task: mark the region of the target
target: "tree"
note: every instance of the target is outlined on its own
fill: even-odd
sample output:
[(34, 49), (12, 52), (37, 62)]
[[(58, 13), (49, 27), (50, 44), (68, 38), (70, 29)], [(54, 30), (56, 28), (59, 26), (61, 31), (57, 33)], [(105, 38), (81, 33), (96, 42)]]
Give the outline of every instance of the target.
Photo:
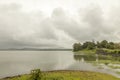
[(88, 50), (94, 49), (96, 45), (95, 44), (94, 42), (85, 42), (84, 44), (83, 42), (82, 48), (85, 49), (90, 49)]
[(109, 42), (107, 45), (107, 48), (110, 49), (114, 49), (115, 47), (114, 43), (113, 42)]
[(84, 42), (82, 46), (82, 49), (86, 49), (88, 45), (88, 42)]
[(100, 46), (103, 48), (107, 48), (108, 42), (107, 40), (103, 40), (102, 42), (101, 40)]
[(73, 51), (77, 51), (81, 50), (81, 44), (80, 43), (76, 43), (74, 44), (73, 45)]
[(96, 43), (97, 48), (101, 48), (101, 45), (99, 41), (97, 41), (97, 45)]
[(120, 49), (120, 43), (114, 43), (114, 48), (116, 49)]

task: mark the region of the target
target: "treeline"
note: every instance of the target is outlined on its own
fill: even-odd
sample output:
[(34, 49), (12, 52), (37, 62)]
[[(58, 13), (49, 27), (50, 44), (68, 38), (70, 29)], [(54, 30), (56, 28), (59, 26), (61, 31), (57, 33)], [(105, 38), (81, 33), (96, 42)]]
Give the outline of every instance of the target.
[(120, 43), (116, 43), (107, 41), (108, 40), (104, 40), (100, 42), (99, 41), (95, 42), (96, 41), (87, 41), (82, 44), (80, 42), (78, 43), (74, 43), (73, 46), (73, 51), (77, 51), (86, 49), (90, 50), (97, 49), (103, 49), (101, 48), (110, 49), (120, 49)]

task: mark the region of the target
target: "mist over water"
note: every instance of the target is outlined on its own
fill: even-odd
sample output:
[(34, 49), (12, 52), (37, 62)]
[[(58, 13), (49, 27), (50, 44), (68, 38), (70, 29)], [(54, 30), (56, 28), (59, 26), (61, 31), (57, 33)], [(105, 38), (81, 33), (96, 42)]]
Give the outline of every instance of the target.
[(21, 74), (30, 73), (30, 70), (38, 68), (42, 70), (43, 71), (60, 70), (79, 70), (90, 71), (94, 71), (106, 73), (111, 74), (117, 76), (119, 76), (115, 74), (115, 73), (109, 70), (102, 69), (102, 70), (97, 68), (89, 63), (87, 63), (83, 60), (81, 61), (80, 59), (79, 61), (74, 58), (74, 56), (73, 52), (69, 51), (0, 51), (0, 76), (1, 78), (4, 77), (17, 75)]
[(50, 51), (1, 51), (0, 54), (1, 55), (0, 58), (0, 77), (13, 75), (25, 73), (29, 73), (30, 71), (31, 70), (36, 68), (40, 68), (43, 71), (56, 70), (60, 69), (64, 69), (66, 68), (74, 62), (73, 57), (72, 55), (74, 55), (70, 52), (66, 52)]

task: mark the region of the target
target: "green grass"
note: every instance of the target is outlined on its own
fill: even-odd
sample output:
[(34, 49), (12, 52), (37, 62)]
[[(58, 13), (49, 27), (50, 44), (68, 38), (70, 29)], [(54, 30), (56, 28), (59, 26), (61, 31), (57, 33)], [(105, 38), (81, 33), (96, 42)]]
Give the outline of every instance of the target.
[[(96, 50), (98, 49), (95, 49), (91, 50), (85, 49), (81, 50), (74, 52), (78, 54), (78, 53), (81, 54), (79, 53), (90, 54), (96, 54)], [(120, 49), (110, 49), (102, 48), (103, 50), (109, 53), (112, 52), (116, 51), (120, 51)]]
[(114, 51), (120, 51), (120, 49), (108, 49), (104, 48), (103, 50), (105, 50), (109, 52)]
[[(42, 77), (43, 75), (42, 80), (120, 80), (120, 78), (117, 78), (113, 76), (106, 74), (95, 72), (80, 71), (53, 71), (49, 72), (42, 72)], [(15, 77), (6, 79), (0, 79), (1, 80), (30, 80), (29, 77), (30, 79), (30, 75), (23, 75)]]

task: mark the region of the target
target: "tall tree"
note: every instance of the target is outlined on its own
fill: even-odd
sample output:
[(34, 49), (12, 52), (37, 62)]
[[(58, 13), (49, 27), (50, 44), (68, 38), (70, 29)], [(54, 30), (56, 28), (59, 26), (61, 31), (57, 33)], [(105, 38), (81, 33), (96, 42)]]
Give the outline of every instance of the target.
[(107, 48), (108, 42), (107, 40), (103, 40), (103, 42), (102, 40), (100, 44), (102, 48)]
[(95, 44), (94, 42), (85, 42), (84, 44), (83, 42), (82, 48), (85, 49), (90, 49), (88, 50), (94, 49), (96, 45)]
[(115, 44), (113, 42), (109, 42), (107, 45), (107, 48), (110, 49), (114, 49), (115, 48)]
[(79, 43), (74, 43), (73, 46), (73, 51), (77, 51), (81, 50), (81, 44)]

